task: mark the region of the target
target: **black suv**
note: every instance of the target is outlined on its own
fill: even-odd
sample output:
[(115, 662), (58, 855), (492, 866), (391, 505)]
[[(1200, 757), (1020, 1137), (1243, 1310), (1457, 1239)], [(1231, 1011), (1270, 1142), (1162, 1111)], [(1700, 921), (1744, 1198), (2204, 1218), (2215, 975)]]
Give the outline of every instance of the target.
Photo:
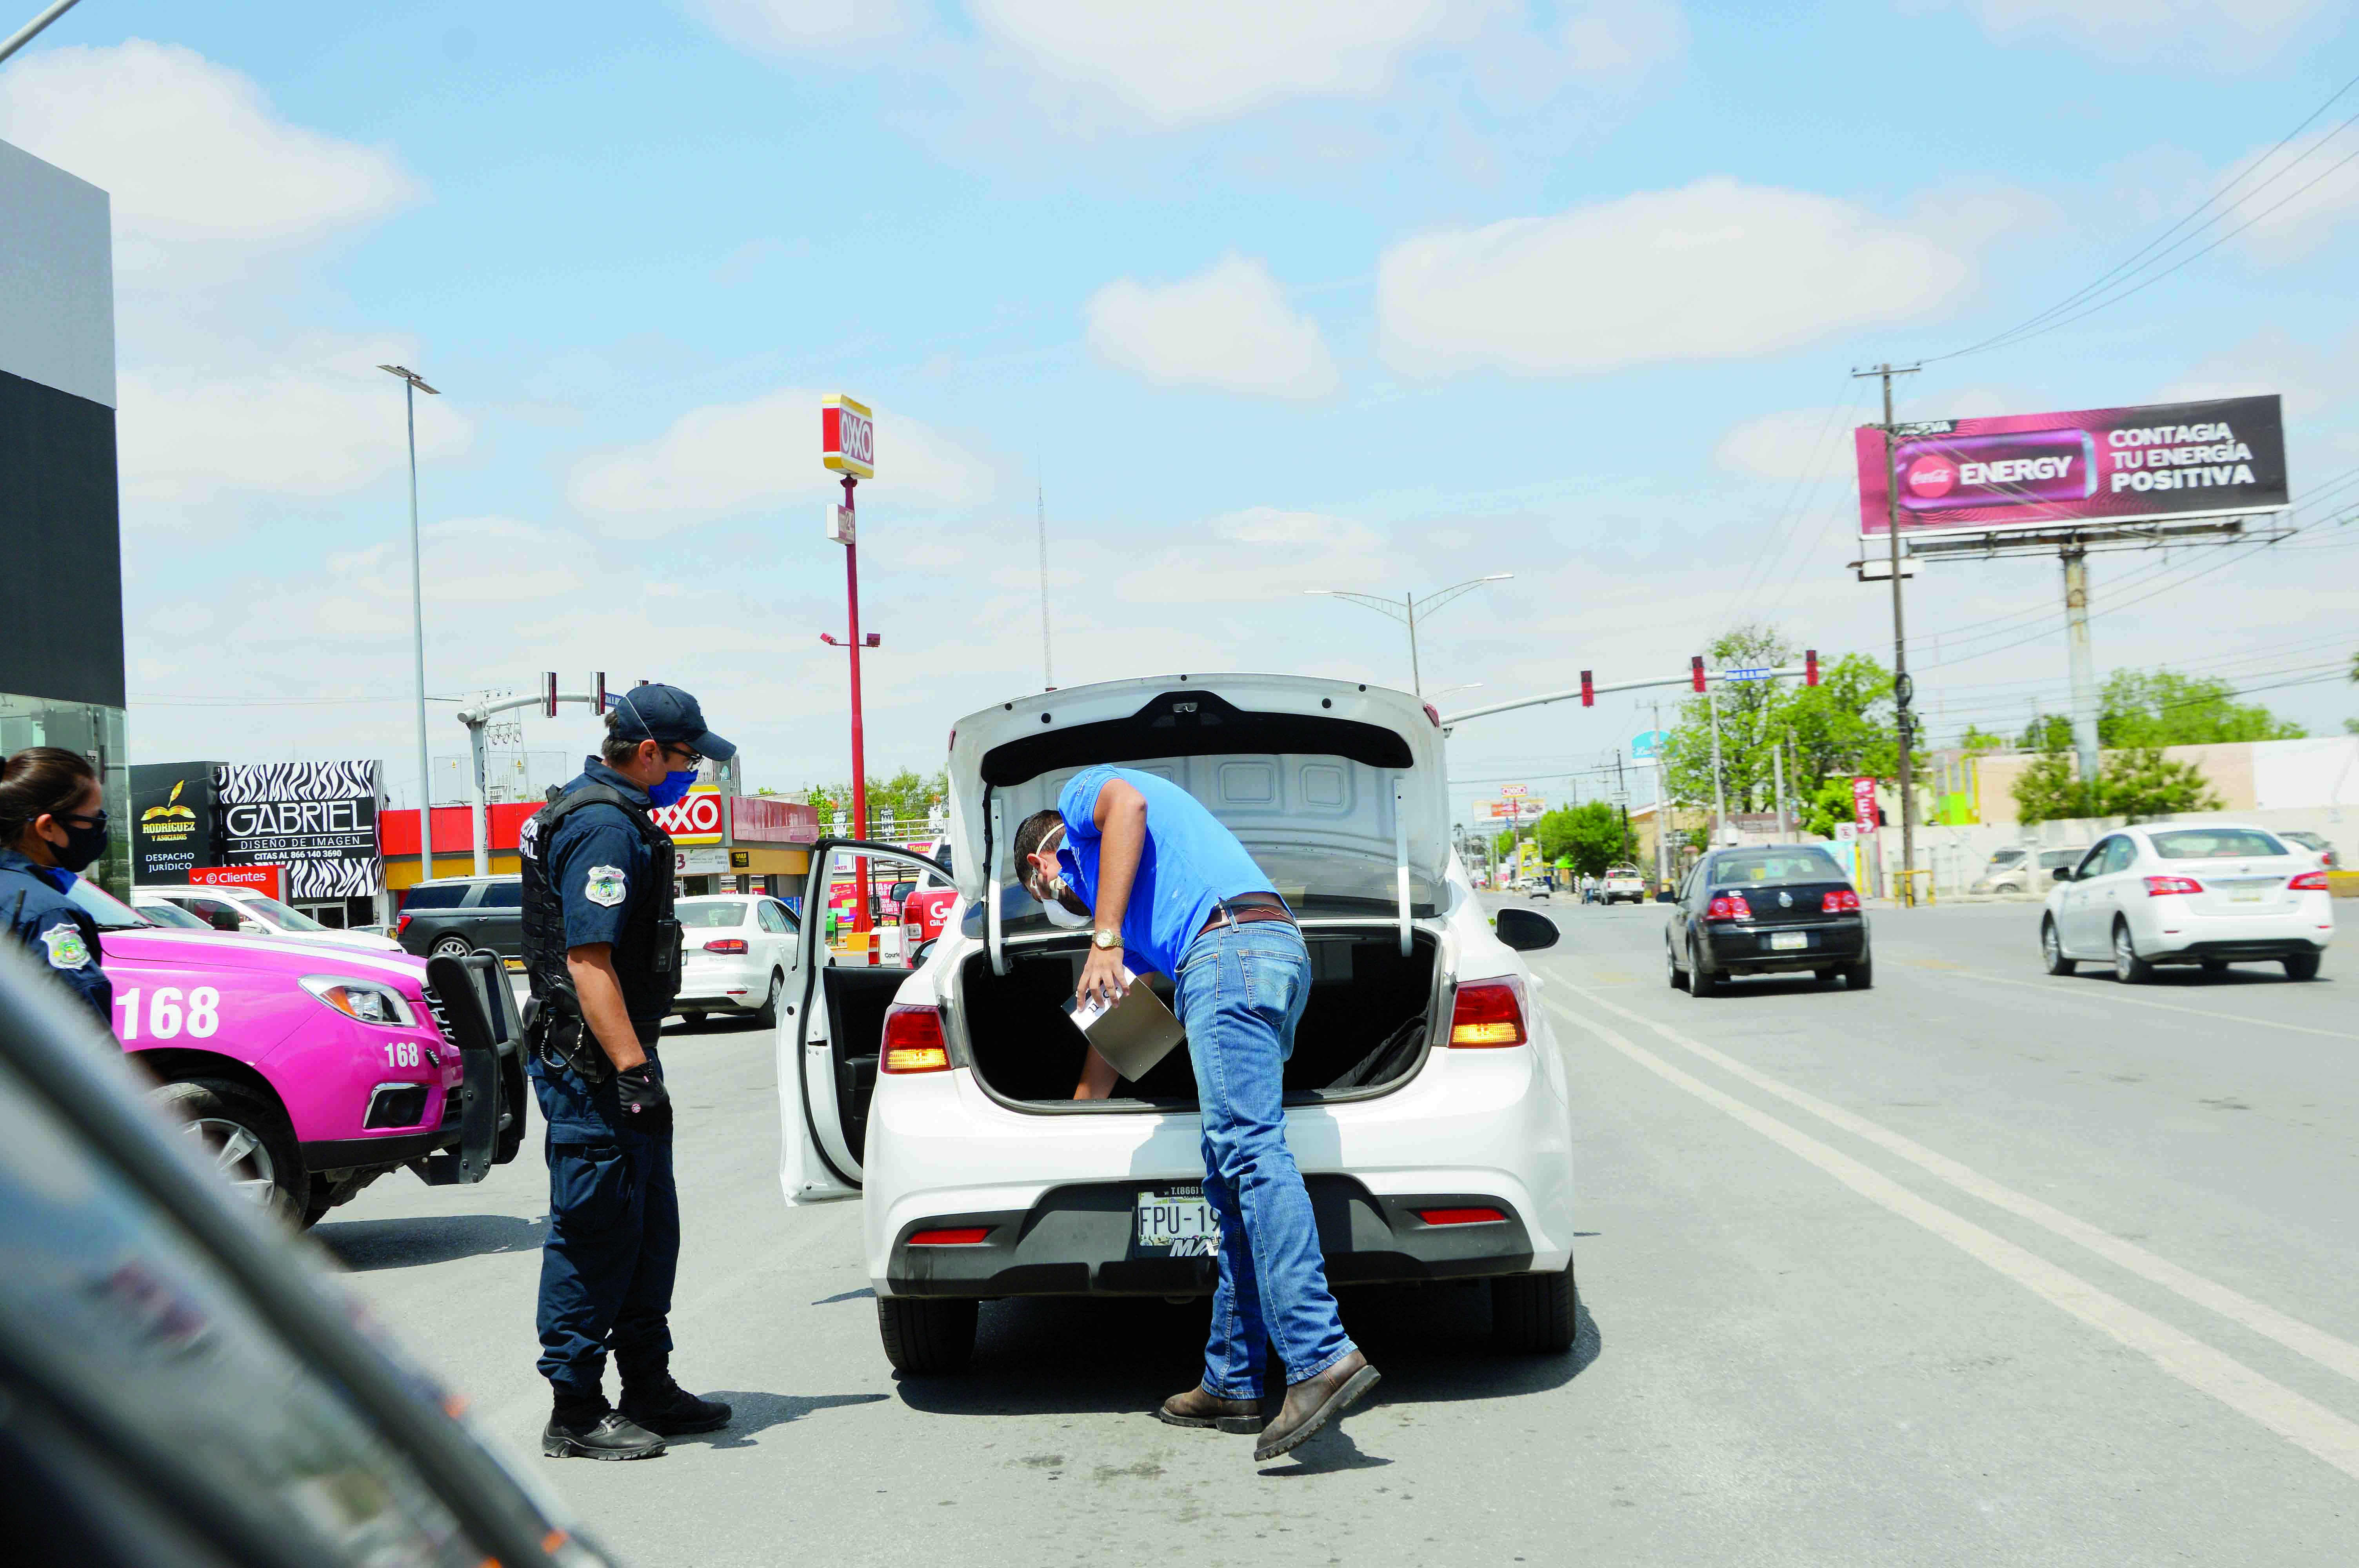
[(407, 951), (422, 957), (440, 954), (461, 955), (482, 947), (499, 954), (512, 969), (521, 964), (521, 878), (511, 876), (440, 879), (419, 883), (408, 890), (391, 934)]

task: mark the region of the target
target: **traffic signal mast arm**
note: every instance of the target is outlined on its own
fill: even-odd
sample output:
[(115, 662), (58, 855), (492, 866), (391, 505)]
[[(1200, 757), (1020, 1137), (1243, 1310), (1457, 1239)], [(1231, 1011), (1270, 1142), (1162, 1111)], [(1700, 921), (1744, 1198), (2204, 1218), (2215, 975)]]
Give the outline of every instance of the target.
[[(1695, 673), (1691, 668), (1670, 676), (1598, 684), (1584, 676), (1582, 687), (1492, 704), (1441, 716), (1440, 723), (1446, 728), (1472, 719), (1571, 699), (1581, 699), (1585, 706), (1593, 705), (1594, 697), (1635, 690), (1695, 685)], [(1810, 650), (1804, 664), (1703, 672), (1706, 680), (1712, 683), (1798, 677), (1811, 687), (1819, 684), (1820, 665), (1815, 650)]]

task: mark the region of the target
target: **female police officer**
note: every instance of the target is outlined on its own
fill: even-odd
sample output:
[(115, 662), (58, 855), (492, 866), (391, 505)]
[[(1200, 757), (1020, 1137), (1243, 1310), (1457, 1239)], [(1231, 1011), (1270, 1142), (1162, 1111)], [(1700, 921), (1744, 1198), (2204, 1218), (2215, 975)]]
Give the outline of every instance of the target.
[(103, 968), (96, 924), (67, 895), (78, 874), (105, 851), (108, 819), (97, 774), (88, 761), (73, 752), (45, 746), (21, 750), (0, 766), (0, 914), (9, 937), (28, 950), (41, 967), (71, 989), (96, 1011), (103, 1026), (112, 1028), (112, 987)]

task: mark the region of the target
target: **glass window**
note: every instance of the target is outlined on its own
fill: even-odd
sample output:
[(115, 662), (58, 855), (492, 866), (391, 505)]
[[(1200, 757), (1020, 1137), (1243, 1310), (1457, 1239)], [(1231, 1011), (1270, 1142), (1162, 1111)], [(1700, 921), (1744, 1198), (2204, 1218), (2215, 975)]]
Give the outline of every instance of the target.
[(694, 929), (736, 928), (744, 924), (747, 907), (745, 902), (734, 900), (716, 900), (712, 902), (681, 903), (675, 906), (675, 915), (683, 928)]
[(210, 929), (207, 924), (169, 901), (157, 901), (136, 905), (136, 912), (151, 925), (167, 928)]
[(2243, 859), (2281, 856), (2289, 852), (2275, 837), (2254, 828), (2220, 827), (2211, 828), (2178, 829), (2150, 834), (2158, 856), (2171, 860), (2218, 859), (2225, 858)]
[(2115, 840), (2108, 837), (2092, 847), (2076, 870), (2076, 880), (2083, 880), (2103, 874), (2106, 860), (2110, 856)]
[(2071, 866), (2081, 859), (2084, 851), (2079, 849), (2040, 850), (2038, 859), (2038, 864), (2041, 870), (2052, 870), (2059, 867)]
[(501, 909), (521, 909), (521, 882), (519, 879), (513, 881), (504, 881), (483, 884), (475, 907)]
[(2018, 864), (2025, 859), (2025, 851), (2019, 849), (2003, 849), (1994, 853), (1989, 863), (1992, 870), (2004, 870)]
[(242, 896), (235, 902), (245, 905), (282, 930), (307, 934), (324, 931), (328, 928), (308, 916), (266, 895), (251, 894)]
[(199, 917), (218, 929), (234, 931), (246, 918), (244, 913), (227, 900), (212, 897), (197, 897), (190, 900), (187, 907)]
[[(68, 892), (69, 899), (93, 917), (102, 929), (135, 929), (148, 924), (138, 912), (125, 904), (85, 877), (78, 877)], [(168, 913), (159, 916), (157, 924), (179, 924)], [(191, 917), (188, 923), (202, 925)]]
[(454, 908), (461, 906), (468, 889), (465, 884), (439, 883), (413, 886), (406, 891), (400, 908), (404, 912)]
[(1712, 881), (1721, 885), (1746, 883), (1763, 884), (1838, 882), (1848, 881), (1831, 857), (1814, 847), (1780, 847), (1734, 851), (1716, 857), (1712, 862)]
[(119, 897), (127, 895), (131, 886), (130, 838), (132, 817), (124, 709), (104, 706), (0, 693), (0, 758), (32, 746), (48, 745), (71, 751), (90, 760), (100, 773), (104, 804), (114, 825), (105, 855), (89, 869), (88, 877)]

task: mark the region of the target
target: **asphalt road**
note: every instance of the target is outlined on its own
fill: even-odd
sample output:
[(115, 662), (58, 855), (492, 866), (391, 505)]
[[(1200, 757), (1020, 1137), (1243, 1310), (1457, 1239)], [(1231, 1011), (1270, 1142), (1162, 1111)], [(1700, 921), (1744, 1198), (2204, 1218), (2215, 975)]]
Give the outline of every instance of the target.
[(471, 1190), (383, 1182), (315, 1232), (363, 1294), (611, 1544), (637, 1564), (1118, 1563), (1169, 1556), (1197, 1563), (1824, 1563), (2313, 1564), (2349, 1558), (2359, 1527), (2359, 954), (2346, 938), (2310, 985), (2259, 967), (2138, 988), (2039, 973), (2029, 905), (1875, 913), (1873, 991), (1753, 981), (1700, 1001), (1664, 985), (1660, 909), (1557, 904), (1565, 941), (1536, 964), (1574, 1084), (1582, 1206), (1581, 1338), (1568, 1357), (1507, 1358), (1489, 1349), (1484, 1292), (1459, 1286), (1347, 1293), (1345, 1320), (1386, 1375), (1376, 1402), (1293, 1458), (1256, 1467), (1245, 1438), (1168, 1429), (1146, 1412), (1195, 1376), (1202, 1311), (1153, 1303), (1012, 1303), (985, 1306), (975, 1368), (962, 1379), (897, 1381), (879, 1350), (850, 1206), (787, 1211), (776, 1185), (771, 1037), (721, 1030), (669, 1040), (687, 1238), (674, 1318), (682, 1381), (737, 1405), (735, 1425), (641, 1465), (541, 1461), (532, 1308), (546, 1182), (534, 1152)]

